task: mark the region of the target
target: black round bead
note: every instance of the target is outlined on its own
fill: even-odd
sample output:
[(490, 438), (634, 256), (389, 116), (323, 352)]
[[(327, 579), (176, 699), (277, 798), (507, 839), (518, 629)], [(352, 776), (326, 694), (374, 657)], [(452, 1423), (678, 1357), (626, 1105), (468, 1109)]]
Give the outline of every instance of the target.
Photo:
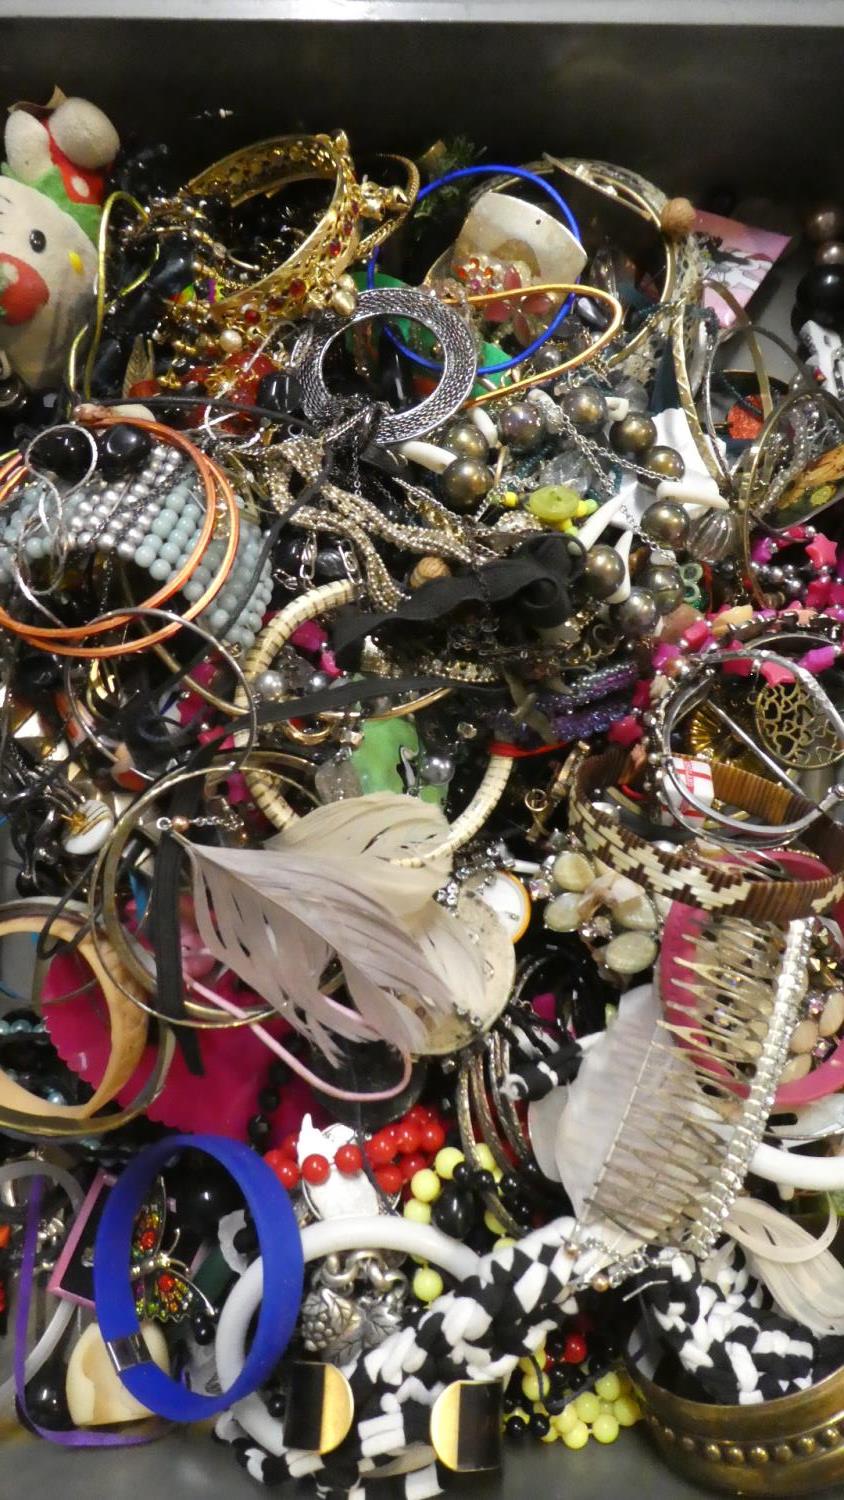
[(299, 407), (301, 402), (301, 391), (295, 378), (281, 371), (266, 374), (258, 385), (255, 404), (259, 407), (282, 414), (287, 413)]
[(258, 1148), (264, 1147), (269, 1137), (270, 1131), (270, 1123), (262, 1114), (256, 1114), (249, 1121), (247, 1127), (248, 1138), (252, 1145)]
[(172, 1179), (173, 1191), (177, 1205), (176, 1220), (203, 1235), (215, 1233), (222, 1217), (243, 1203), (242, 1198), (234, 1181), (222, 1168), (215, 1166), (205, 1154), (197, 1151), (184, 1151)]
[(62, 681), (62, 671), (56, 659), (43, 652), (35, 652), (30, 654), (22, 653), (16, 664), (16, 686), (25, 700), (51, 694)]
[(472, 1185), (478, 1193), (486, 1193), (494, 1191), (495, 1187), (495, 1179), (491, 1171), (483, 1169), (479, 1170), (475, 1170), (472, 1174)]
[(505, 1425), (505, 1435), (508, 1440), (513, 1441), (522, 1441), (528, 1433), (529, 1427), (528, 1421), (522, 1417), (515, 1415), (508, 1419)]
[(513, 1172), (505, 1173), (499, 1181), (497, 1186), (500, 1195), (509, 1201), (519, 1200), (521, 1196), (521, 1189), (518, 1177)]
[(327, 582), (342, 581), (348, 577), (348, 566), (340, 547), (335, 544), (321, 548), (317, 555), (315, 563), (315, 577), (320, 582)]
[(268, 1071), (268, 1079), (271, 1086), (276, 1088), (280, 1087), (289, 1082), (290, 1076), (290, 1070), (287, 1064), (280, 1060), (272, 1062)]
[(86, 432), (80, 428), (63, 427), (55, 431), (47, 430), (32, 447), (31, 466), (36, 472), (49, 472), (69, 482), (76, 482), (82, 479), (91, 465), (92, 447)]
[(547, 1416), (539, 1412), (535, 1412), (530, 1418), (528, 1424), (530, 1433), (534, 1436), (541, 1438), (548, 1434), (550, 1427), (550, 1422)]
[(106, 478), (120, 478), (141, 466), (147, 460), (152, 448), (152, 437), (147, 431), (122, 422), (106, 430), (99, 440), (99, 468)]
[(279, 1391), (273, 1391), (265, 1398), (265, 1402), (269, 1415), (275, 1419), (279, 1419), (283, 1418), (286, 1407), (286, 1402), (284, 1394)]
[(454, 1168), (452, 1174), (452, 1181), (458, 1185), (466, 1187), (470, 1185), (472, 1178), (472, 1170), (468, 1162), (464, 1161), (458, 1163)]
[(549, 1376), (549, 1385), (550, 1395), (558, 1397), (564, 1395), (570, 1388), (569, 1377), (567, 1372), (561, 1369), (553, 1369), (548, 1372)]
[(200, 1313), (193, 1318), (191, 1326), (194, 1338), (198, 1344), (204, 1346), (213, 1342), (216, 1332), (215, 1322), (206, 1313)]
[(260, 1091), (258, 1097), (258, 1104), (261, 1111), (267, 1114), (273, 1114), (279, 1105), (280, 1099), (278, 1091), (270, 1086)]
[(63, 1430), (72, 1426), (65, 1393), (65, 1373), (59, 1364), (50, 1364), (39, 1372), (26, 1386), (26, 1407), (33, 1422), (52, 1430)]
[(568, 1403), (565, 1397), (547, 1396), (544, 1402), (546, 1409), (550, 1416), (554, 1416), (560, 1414), (565, 1408)]
[(474, 1226), (477, 1218), (477, 1208), (471, 1197), (462, 1193), (452, 1185), (447, 1185), (434, 1205), (432, 1211), (432, 1223), (442, 1232), (460, 1240), (465, 1239)]
[(194, 254), (194, 247), (188, 236), (174, 236), (160, 244), (158, 259), (147, 280), (147, 285), (166, 299), (183, 290), (194, 278), (193, 266)]
[(796, 304), (800, 313), (826, 327), (836, 329), (844, 328), (844, 265), (814, 265), (803, 277), (797, 287)]
[(7, 379), (0, 381), (0, 412), (10, 413), (19, 411), (26, 405), (28, 394), (23, 382), (14, 374)]
[(516, 1410), (520, 1403), (518, 1395), (506, 1393), (503, 1398), (502, 1404), (502, 1408), (505, 1414), (509, 1414)]

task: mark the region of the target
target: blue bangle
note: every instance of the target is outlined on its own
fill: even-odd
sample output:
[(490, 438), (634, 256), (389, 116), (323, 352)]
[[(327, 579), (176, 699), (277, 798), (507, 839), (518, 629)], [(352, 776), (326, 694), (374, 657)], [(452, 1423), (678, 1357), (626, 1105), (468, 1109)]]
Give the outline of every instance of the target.
[[(538, 175), (523, 168), (498, 164), (472, 166), (452, 171), (426, 185), (417, 195), (415, 203), (419, 204), (432, 193), (455, 180), (482, 175), (502, 175), (516, 177), (537, 187), (550, 197), (563, 216), (576, 240), (580, 243), (580, 229), (570, 209), (563, 198), (550, 183)], [(496, 364), (480, 366), (476, 373), (478, 377), (504, 372), (524, 362), (535, 354), (553, 335), (573, 305), (573, 295), (569, 295), (544, 331), (518, 355)], [(431, 371), (441, 372), (442, 365), (414, 352), (387, 328), (386, 335), (398, 350), (415, 363)], [(367, 288), (372, 289), (375, 285), (375, 273), (381, 247), (375, 250), (367, 266)], [(506, 291), (502, 291), (502, 300), (506, 300)]]
[[(109, 1194), (96, 1236), (94, 1270), (96, 1318), (113, 1364), (123, 1384), (139, 1402), (158, 1415), (177, 1422), (201, 1420), (216, 1414), (254, 1391), (268, 1379), (292, 1336), (301, 1301), (304, 1270), (300, 1233), (285, 1189), (262, 1159), (242, 1143), (212, 1135), (174, 1135), (145, 1149), (128, 1165)], [(134, 1221), (152, 1182), (177, 1151), (188, 1148), (200, 1150), (218, 1161), (229, 1172), (242, 1191), (254, 1223), (266, 1274), (258, 1321), (245, 1365), (234, 1383), (220, 1395), (208, 1396), (192, 1391), (171, 1378), (152, 1361), (141, 1335), (130, 1278), (131, 1243)]]

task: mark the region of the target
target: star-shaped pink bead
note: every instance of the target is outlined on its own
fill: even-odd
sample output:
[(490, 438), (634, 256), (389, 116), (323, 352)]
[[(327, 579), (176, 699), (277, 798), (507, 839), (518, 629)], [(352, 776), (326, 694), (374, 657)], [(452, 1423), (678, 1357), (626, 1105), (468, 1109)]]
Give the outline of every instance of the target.
[(806, 548), (806, 553), (815, 567), (819, 569), (825, 566), (833, 567), (836, 561), (837, 551), (836, 543), (822, 533), (818, 533), (812, 541)]

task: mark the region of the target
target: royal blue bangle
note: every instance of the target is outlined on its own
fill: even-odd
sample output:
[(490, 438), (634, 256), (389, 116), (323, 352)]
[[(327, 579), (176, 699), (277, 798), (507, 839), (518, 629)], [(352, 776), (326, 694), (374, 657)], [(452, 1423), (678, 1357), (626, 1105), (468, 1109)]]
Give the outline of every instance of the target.
[[(538, 187), (552, 200), (563, 216), (576, 240), (580, 243), (580, 229), (568, 205), (554, 187), (542, 177), (523, 168), (494, 164), (472, 166), (455, 170), (433, 181), (420, 190), (415, 200), (417, 204), (442, 187), (458, 179), (481, 175), (499, 175), (514, 176)], [(528, 360), (551, 338), (573, 305), (573, 296), (569, 295), (544, 331), (518, 355), (493, 365), (480, 366), (477, 371), (477, 377), (506, 371)], [(442, 370), (442, 365), (414, 352), (387, 328), (386, 335), (397, 349), (415, 363), (437, 373)], [(367, 265), (367, 288), (375, 287), (375, 273), (381, 247), (376, 250)], [(506, 299), (506, 291), (502, 291), (502, 299)]]
[[(128, 1165), (109, 1194), (96, 1237), (94, 1264), (95, 1307), (98, 1325), (119, 1378), (135, 1398), (154, 1413), (178, 1423), (199, 1420), (218, 1414), (265, 1383), (282, 1355), (293, 1332), (301, 1301), (304, 1270), (300, 1233), (285, 1189), (262, 1159), (242, 1143), (212, 1135), (173, 1135), (145, 1149)], [(182, 1149), (198, 1149), (218, 1161), (231, 1175), (243, 1193), (256, 1230), (265, 1273), (259, 1317), (246, 1362), (236, 1381), (220, 1395), (205, 1396), (174, 1381), (151, 1360), (140, 1332), (130, 1274), (133, 1223), (150, 1186), (172, 1156)]]

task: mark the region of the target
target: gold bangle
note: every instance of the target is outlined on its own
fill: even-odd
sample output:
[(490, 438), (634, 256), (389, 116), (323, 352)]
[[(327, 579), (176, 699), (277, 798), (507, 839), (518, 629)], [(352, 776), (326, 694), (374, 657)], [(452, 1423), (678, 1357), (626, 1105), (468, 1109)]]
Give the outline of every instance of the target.
[[(114, 982), (124, 995), (143, 1011), (170, 1027), (182, 1026), (202, 1030), (229, 1030), (270, 1020), (279, 1013), (271, 1006), (247, 1008), (236, 1017), (223, 1014), (213, 1007), (185, 997), (185, 1016), (176, 1018), (166, 1015), (141, 997), (140, 993), (153, 994), (156, 988), (156, 976), (140, 962), (118, 919), (116, 891), (119, 861), (128, 841), (146, 810), (163, 793), (186, 781), (201, 777), (223, 777), (246, 767), (227, 759), (219, 764), (174, 773), (162, 779), (132, 803), (115, 825), (111, 837), (98, 856), (91, 876), (89, 902), (93, 907), (101, 887), (101, 913), (107, 941), (138, 989), (129, 992), (115, 977)], [(299, 757), (285, 756), (278, 752), (265, 753), (295, 767), (306, 765)], [(92, 928), (92, 941), (97, 945), (96, 930)]]
[[(621, 325), (623, 318), (623, 310), (619, 300), (603, 289), (580, 284), (554, 283), (543, 283), (509, 290), (504, 294), (499, 291), (469, 295), (464, 299), (470, 306), (481, 306), (489, 302), (502, 300), (502, 295), (508, 300), (520, 297), (539, 295), (548, 292), (566, 292), (604, 301), (612, 308), (610, 324), (589, 346), (553, 368), (495, 388), (464, 403), (469, 408), (504, 399), (569, 372), (592, 359), (611, 342)], [(458, 299), (444, 298), (444, 302), (452, 302)]]
[[(366, 180), (359, 182), (345, 133), (282, 136), (252, 145), (221, 159), (190, 180), (174, 201), (177, 213), (188, 209), (184, 199), (194, 196), (222, 196), (234, 208), (259, 194), (272, 195), (291, 182), (310, 179), (335, 180), (333, 198), (320, 222), (282, 265), (249, 286), (237, 286), (222, 295), (206, 309), (214, 323), (237, 328), (242, 322), (244, 334), (265, 333), (271, 325), (285, 319), (295, 319), (324, 306), (335, 289), (337, 279), (352, 261), (367, 256), (392, 233), (411, 208), (419, 188), (419, 173), (413, 162), (399, 155), (389, 158), (399, 163), (407, 174), (405, 188), (385, 188)], [(174, 306), (169, 312), (174, 321), (195, 321), (197, 306), (195, 302), (184, 307)], [(363, 219), (382, 220), (376, 229), (362, 239), (360, 229)], [(251, 324), (243, 321), (246, 313), (259, 319)]]
[[(530, 164), (530, 169), (538, 174), (546, 173), (551, 168), (588, 186), (616, 205), (620, 203), (653, 226), (662, 240), (665, 263), (663, 281), (655, 313), (662, 304), (671, 302), (678, 292), (688, 296), (699, 281), (696, 266), (692, 265), (684, 275), (680, 264), (675, 241), (662, 230), (661, 212), (669, 200), (663, 191), (638, 174), (612, 164), (576, 158), (558, 158), (546, 151), (543, 161)], [(646, 344), (652, 332), (650, 319), (621, 348), (607, 358), (607, 367), (612, 368), (630, 359)]]

